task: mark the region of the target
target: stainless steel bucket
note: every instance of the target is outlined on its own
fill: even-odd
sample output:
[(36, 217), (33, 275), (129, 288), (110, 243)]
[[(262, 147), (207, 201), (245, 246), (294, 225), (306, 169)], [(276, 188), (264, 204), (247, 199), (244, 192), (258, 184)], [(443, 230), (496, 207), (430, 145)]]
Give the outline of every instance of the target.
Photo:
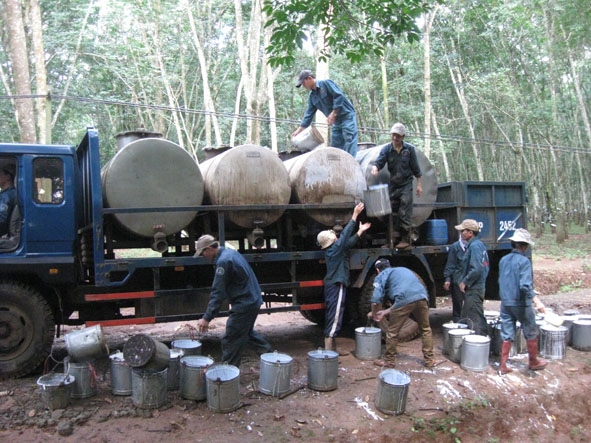
[(538, 341), (539, 352), (543, 357), (553, 359), (562, 359), (566, 357), (567, 337), (568, 328), (561, 326), (555, 326), (547, 324), (540, 327), (540, 335), (542, 339)]
[(89, 362), (70, 362), (67, 365), (67, 372), (72, 375), (75, 379), (72, 390), (71, 395), (72, 398), (87, 398), (96, 395), (97, 391), (97, 387), (96, 372), (94, 366)]
[(338, 353), (334, 351), (322, 349), (308, 352), (308, 388), (319, 391), (329, 391), (337, 388), (338, 366)]
[(167, 392), (167, 375), (168, 369), (166, 368), (158, 372), (140, 369), (132, 369), (132, 403), (137, 407), (144, 409), (152, 409), (160, 407), (166, 402)]
[(240, 371), (236, 366), (225, 364), (211, 365), (205, 372), (206, 379), (207, 399), (209, 409), (215, 412), (230, 412), (236, 410), (240, 404)]
[(289, 391), (291, 378), (293, 359), (288, 355), (276, 352), (262, 354), (260, 358), (260, 364), (259, 391), (265, 394), (275, 396), (279, 396), (284, 393)]
[(366, 212), (369, 217), (380, 217), (386, 215), (391, 214), (391, 204), (389, 194), (389, 189), (387, 184), (372, 185), (366, 190), (364, 192), (364, 201)]
[(580, 351), (591, 351), (591, 320), (579, 319), (573, 323), (573, 328), (572, 347)]
[(81, 362), (93, 360), (103, 357), (106, 357), (109, 353), (109, 349), (105, 339), (101, 325), (93, 325), (95, 326), (89, 327), (66, 334), (64, 338), (68, 353), (72, 361)]
[(471, 371), (480, 372), (488, 370), (488, 359), (490, 351), (490, 338), (486, 336), (471, 334), (473, 335), (467, 335), (463, 337), (460, 366), (464, 369)]
[(66, 408), (69, 403), (73, 386), (75, 382), (75, 377), (65, 373), (49, 373), (38, 378), (37, 383), (41, 391), (41, 396), (45, 407), (51, 410), (62, 409)]
[(207, 397), (206, 380), (205, 375), (207, 369), (214, 363), (214, 359), (204, 356), (186, 356), (181, 358), (180, 363), (180, 393), (183, 398), (193, 400), (205, 400)]
[(373, 360), (379, 358), (381, 355), (381, 340), (382, 332), (380, 328), (372, 327), (359, 327), (355, 329), (356, 344), (355, 353), (356, 358), (363, 360)]
[(468, 329), (468, 325), (461, 323), (449, 322), (442, 325), (443, 341), (443, 349), (442, 353), (445, 355), (449, 355), (450, 348), (449, 337), (449, 331), (456, 329)]
[(113, 395), (128, 396), (132, 394), (131, 367), (126, 363), (122, 352), (117, 352), (110, 355), (111, 386), (111, 391)]
[(202, 345), (199, 340), (191, 339), (178, 339), (171, 342), (171, 348), (177, 350), (182, 351), (184, 356), (195, 355), (201, 355), (201, 351)]
[[(567, 327), (568, 331), (567, 332), (567, 339), (566, 337), (567, 346), (572, 346), (572, 338), (573, 326), (575, 321), (579, 320), (579, 316), (577, 314), (573, 314), (567, 315), (563, 314), (562, 319), (563, 317), (563, 326)], [(573, 312), (579, 312), (577, 311), (570, 311)]]
[(167, 390), (172, 391), (179, 389), (180, 377), (180, 361), (183, 356), (183, 352), (179, 350), (174, 349), (170, 349), (170, 354), (168, 370), (167, 381)]
[(460, 329), (453, 329), (448, 332), (449, 336), (448, 357), (452, 362), (460, 363), (461, 359), (461, 355), (463, 338), (468, 335), (474, 334), (475, 331), (465, 328)]
[(411, 379), (409, 375), (395, 369), (386, 369), (381, 372), (378, 378), (378, 384), (375, 402), (377, 409), (384, 413), (392, 415), (399, 415), (404, 413)]
[(165, 344), (153, 339), (147, 335), (143, 334), (137, 334), (128, 339), (124, 346), (123, 352), (125, 360), (132, 368), (140, 368), (145, 371), (154, 372), (159, 372), (168, 368), (170, 355), (169, 349)]
[(311, 150), (315, 148), (324, 143), (324, 139), (318, 130), (314, 126), (310, 126), (305, 129), (296, 136), (292, 138), (292, 145), (296, 147), (301, 150)]

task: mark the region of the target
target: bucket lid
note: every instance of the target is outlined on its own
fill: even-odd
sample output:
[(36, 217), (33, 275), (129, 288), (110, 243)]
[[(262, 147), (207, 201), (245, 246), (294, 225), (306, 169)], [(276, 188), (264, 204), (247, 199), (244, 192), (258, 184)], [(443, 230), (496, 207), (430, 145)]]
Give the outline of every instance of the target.
[(458, 336), (462, 336), (467, 335), (474, 334), (474, 331), (469, 329), (453, 329), (448, 332), (449, 335)]
[(468, 335), (464, 337), (464, 341), (475, 343), (486, 343), (490, 342), (490, 338), (487, 336), (478, 335), (472, 334), (473, 335)]
[(372, 327), (359, 327), (355, 329), (355, 332), (361, 334), (375, 334), (380, 333), (381, 335), (381, 330), (380, 328)]
[(321, 359), (338, 358), (338, 353), (335, 351), (323, 349), (317, 349), (319, 350), (315, 350), (308, 352), (308, 356), (311, 358)]
[(580, 319), (573, 322), (573, 323), (577, 325), (582, 325), (587, 326), (591, 325), (591, 319)]
[(207, 369), (205, 374), (207, 379), (213, 381), (219, 380), (222, 381), (228, 381), (234, 379), (239, 376), (240, 372), (236, 366), (225, 364), (220, 364), (216, 365), (212, 365)]
[(213, 365), (214, 361), (212, 358), (204, 356), (185, 356), (181, 358), (181, 364), (190, 367), (201, 367)]
[(123, 362), (125, 360), (124, 357), (123, 352), (119, 351), (117, 351), (109, 356), (109, 358), (113, 361), (119, 362)]
[(562, 317), (552, 312), (546, 312), (544, 318), (544, 319), (547, 323), (557, 327), (562, 325), (563, 321)]
[(50, 387), (66, 386), (75, 383), (75, 376), (62, 373), (49, 373), (38, 378), (37, 385), (44, 389)]
[(386, 369), (381, 372), (379, 376), (381, 380), (382, 380), (386, 383), (391, 385), (395, 385), (400, 386), (407, 385), (411, 382), (410, 376), (403, 372), (395, 369)]
[(462, 323), (448, 322), (449, 323), (445, 323), (441, 326), (447, 329), (467, 329), (468, 327), (468, 325)]
[(563, 311), (563, 316), (574, 316), (579, 314), (579, 311), (575, 309), (571, 309)]
[(193, 349), (201, 347), (201, 343), (199, 340), (187, 339), (180, 339), (172, 341), (171, 346), (176, 349)]
[(288, 355), (279, 353), (275, 351), (276, 352), (266, 353), (261, 355), (261, 360), (267, 363), (278, 363), (282, 364), (289, 363), (294, 359)]

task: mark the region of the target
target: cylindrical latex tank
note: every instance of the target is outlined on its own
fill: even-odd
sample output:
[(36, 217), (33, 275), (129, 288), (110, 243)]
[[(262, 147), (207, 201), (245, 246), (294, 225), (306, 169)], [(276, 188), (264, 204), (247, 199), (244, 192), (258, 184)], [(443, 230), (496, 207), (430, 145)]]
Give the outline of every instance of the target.
[[(356, 202), (361, 201), (366, 187), (364, 176), (356, 160), (348, 153), (340, 149), (332, 147), (321, 147), (283, 162), (288, 172), (292, 190), (292, 202), (302, 204)], [(344, 224), (349, 220), (352, 214), (352, 208), (347, 209), (323, 210), (308, 210), (307, 214), (318, 223), (330, 227), (340, 223)]]
[[(245, 144), (230, 149), (200, 164), (200, 168), (204, 179), (206, 200), (213, 205), (263, 205), (270, 204), (285, 205), (289, 204), (290, 194), (290, 189), (287, 171), (276, 153), (267, 148), (251, 144)], [(249, 229), (270, 225), (279, 219), (285, 210), (279, 210), (235, 211), (226, 213), (226, 218), (237, 226)]]
[[(108, 164), (102, 169), (103, 203), (105, 208), (136, 208), (198, 206), (202, 204), (204, 189), (203, 179), (198, 166), (188, 152), (173, 142), (158, 138), (141, 138), (126, 145), (118, 151)], [(186, 227), (196, 215), (195, 210), (185, 212), (161, 212), (114, 214), (114, 218), (125, 228), (135, 234), (145, 237), (153, 237), (156, 229), (168, 235), (175, 233)]]
[[(412, 224), (415, 227), (420, 226), (431, 214), (437, 198), (437, 179), (435, 169), (423, 152), (416, 148), (417, 158), (421, 169), (422, 175), (421, 179), (423, 191), (421, 197), (416, 197), (416, 187), (417, 181), (413, 179), (413, 192), (414, 202)], [(368, 187), (380, 184), (388, 184), (390, 179), (390, 174), (386, 166), (380, 170), (377, 176), (371, 175), (371, 165), (378, 157), (381, 150), (386, 144), (381, 145), (358, 151), (356, 159), (360, 166)]]

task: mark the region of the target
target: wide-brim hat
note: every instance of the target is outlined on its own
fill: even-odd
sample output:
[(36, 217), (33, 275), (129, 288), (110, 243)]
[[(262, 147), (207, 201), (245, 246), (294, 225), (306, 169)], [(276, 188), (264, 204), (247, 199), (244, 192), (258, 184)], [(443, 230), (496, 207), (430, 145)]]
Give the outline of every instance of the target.
[(508, 239), (515, 242), (526, 243), (532, 246), (535, 244), (531, 237), (531, 235), (526, 229), (522, 228), (517, 228), (514, 232), (513, 236), (512, 236)]
[(194, 256), (196, 257), (201, 256), (202, 253), (205, 249), (218, 243), (216, 239), (212, 236), (208, 234), (204, 234), (206, 235), (203, 235), (197, 240), (196, 245), (196, 252)]
[(324, 230), (326, 231), (321, 231), (317, 236), (317, 241), (321, 249), (325, 249), (329, 247), (336, 242), (337, 238), (336, 233), (332, 230)]

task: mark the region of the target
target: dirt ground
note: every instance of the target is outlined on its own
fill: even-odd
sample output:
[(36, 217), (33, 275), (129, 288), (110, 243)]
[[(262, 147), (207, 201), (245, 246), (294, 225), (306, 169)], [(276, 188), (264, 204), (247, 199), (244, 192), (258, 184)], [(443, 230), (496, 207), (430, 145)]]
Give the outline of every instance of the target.
[[(308, 353), (321, 345), (321, 330), (296, 312), (259, 316), (256, 327), (278, 351), (293, 358), (290, 386), (295, 392), (282, 398), (261, 394), (258, 389), (260, 360), (256, 354), (247, 351), (240, 369), (240, 406), (234, 412), (222, 413), (209, 410), (207, 401), (184, 400), (178, 391), (168, 391), (165, 404), (157, 409), (136, 408), (130, 396), (114, 396), (111, 391), (110, 363), (108, 357), (96, 362), (97, 394), (88, 398), (71, 400), (67, 409), (51, 411), (45, 408), (36, 381), (39, 375), (0, 383), (0, 441), (37, 442), (65, 442), (83, 440), (90, 442), (159, 442), (170, 439), (199, 442), (222, 441), (228, 443), (250, 441), (279, 442), (303, 441), (322, 442), (398, 442), (510, 442), (591, 441), (591, 395), (591, 354), (568, 347), (564, 358), (552, 360), (545, 371), (532, 372), (527, 369), (527, 354), (519, 354), (509, 360), (515, 372), (499, 377), (497, 357), (491, 356), (486, 371), (466, 371), (442, 354), (442, 324), (451, 320), (450, 300), (442, 299), (440, 305), (430, 313), (438, 363), (432, 371), (422, 367), (420, 338), (400, 345), (396, 368), (411, 376), (404, 414), (388, 415), (377, 410), (375, 402), (381, 368), (355, 357), (355, 334), (353, 329), (337, 343), (352, 354), (339, 358), (337, 388), (330, 391), (315, 391), (307, 386)], [(535, 284), (545, 304), (559, 314), (568, 309), (576, 309), (582, 314), (591, 314), (591, 275), (584, 260), (560, 261), (534, 260)], [(105, 328), (105, 333), (111, 352), (122, 348), (128, 337), (144, 332), (169, 345), (172, 339), (187, 336), (188, 330), (183, 322), (159, 325)], [(225, 319), (215, 319), (211, 332), (201, 337), (202, 354), (212, 356), (216, 361), (220, 358), (219, 339), (223, 333)], [(63, 338), (56, 342), (54, 355), (58, 360), (65, 357)], [(485, 310), (498, 310), (499, 302), (486, 301)], [(580, 288), (573, 292), (559, 292), (562, 288)]]

